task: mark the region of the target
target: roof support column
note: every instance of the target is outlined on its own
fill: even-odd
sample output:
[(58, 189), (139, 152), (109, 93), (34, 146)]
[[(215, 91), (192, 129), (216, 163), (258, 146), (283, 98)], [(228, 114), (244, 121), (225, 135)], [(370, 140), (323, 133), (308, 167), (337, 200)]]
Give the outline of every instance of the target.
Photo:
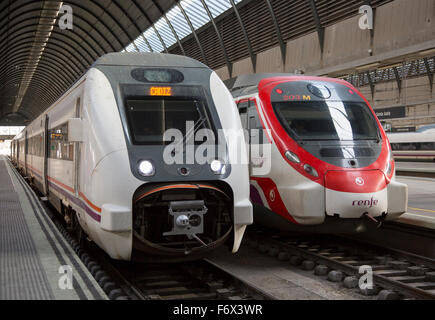
[(319, 42), (321, 53), (323, 53), (324, 45), (324, 28), (321, 24), (317, 9), (316, 5), (315, 0), (310, 0), (310, 4), (314, 20), (315, 20), (318, 37), (319, 38)]
[(375, 85), (372, 78), (371, 79), (370, 71), (367, 71), (367, 76), (371, 91), (372, 96), (372, 100), (374, 99), (375, 87)]
[(235, 3), (234, 0), (229, 0), (233, 8), (235, 14), (237, 18), (243, 33), (248, 49), (249, 54), (250, 56), (253, 69), (254, 73), (256, 72), (256, 56), (253, 51), (250, 40), (247, 33), (240, 15)]
[(274, 13), (273, 8), (269, 0), (265, 0), (266, 3), (268, 7), (269, 11), (270, 14), (275, 27), (275, 29), (279, 43), (280, 48), (281, 52), (283, 66), (285, 67), (286, 53), (286, 46), (282, 38), (281, 32), (276, 17)]
[(160, 6), (155, 0), (151, 0), (154, 5), (159, 11), (162, 16), (163, 17), (170, 28), (172, 32), (183, 55), (186, 55), (184, 49), (176, 32), (166, 14)]
[(429, 63), (427, 58), (424, 58), (424, 62), (426, 70), (426, 73), (428, 77), (430, 85), (431, 92), (433, 91), (434, 77), (434, 75), (431, 70), (430, 67)]
[(395, 77), (397, 84), (399, 92), (399, 96), (401, 93), (402, 85), (402, 81), (399, 74), (397, 67), (393, 67), (393, 72), (394, 70)]
[(233, 77), (232, 76), (232, 65), (228, 57), (228, 55), (224, 45), (223, 40), (220, 34), (214, 19), (205, 1), (206, 0), (200, 0), (207, 13), (212, 24), (214, 28), (220, 44), (221, 48), (223, 52), (224, 56), (227, 66), (229, 73), (229, 78)]
[(208, 65), (208, 61), (206, 57), (202, 46), (200, 42), (197, 34), (195, 30), (191, 21), (187, 15), (185, 11), (181, 5), (180, 2), (177, 2), (177, 5), (182, 13), (185, 19), (188, 24), (195, 39), (200, 50), (200, 51), (202, 58), (206, 65)]
[[(137, 9), (138, 8), (141, 13), (146, 19), (150, 25), (152, 27), (163, 47), (165, 52), (168, 53), (168, 51), (166, 45), (163, 40), (160, 34), (156, 28), (154, 24), (146, 13), (142, 8), (137, 2), (136, 0), (132, 0)], [(154, 51), (142, 32), (142, 36), (143, 38), (146, 42), (152, 53)], [(134, 40), (133, 43), (134, 45)]]

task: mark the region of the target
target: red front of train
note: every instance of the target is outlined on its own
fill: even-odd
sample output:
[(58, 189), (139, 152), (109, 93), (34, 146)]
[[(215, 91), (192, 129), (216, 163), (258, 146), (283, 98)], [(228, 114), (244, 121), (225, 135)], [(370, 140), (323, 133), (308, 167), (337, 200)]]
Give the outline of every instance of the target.
[(242, 121), (249, 130), (256, 128), (262, 130), (263, 141), (257, 142), (251, 137), (251, 200), (258, 207), (266, 208), (267, 213), (257, 214), (257, 221), (273, 220), (270, 211), (296, 224), (307, 225), (321, 225), (329, 218), (336, 220), (370, 220), (376, 222), (395, 219), (407, 210), (407, 186), (395, 181), (394, 163), (388, 138), (369, 103), (359, 91), (346, 81), (328, 78), (297, 76), (282, 76), (261, 79), (255, 93), (241, 95), (235, 100), (249, 102), (245, 117), (241, 111)]

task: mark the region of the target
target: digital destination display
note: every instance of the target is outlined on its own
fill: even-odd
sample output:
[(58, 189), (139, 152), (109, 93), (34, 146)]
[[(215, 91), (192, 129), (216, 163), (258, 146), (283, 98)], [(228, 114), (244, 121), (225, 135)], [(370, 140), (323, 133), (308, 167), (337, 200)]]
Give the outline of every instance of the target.
[(151, 87), (149, 91), (149, 94), (152, 96), (171, 96), (172, 94), (172, 88), (170, 87)]
[(154, 68), (136, 68), (131, 71), (131, 76), (136, 80), (141, 82), (152, 83), (162, 83), (160, 84), (167, 83), (167, 84), (174, 83), (179, 83), (183, 82), (184, 78), (183, 74), (179, 71), (174, 69)]

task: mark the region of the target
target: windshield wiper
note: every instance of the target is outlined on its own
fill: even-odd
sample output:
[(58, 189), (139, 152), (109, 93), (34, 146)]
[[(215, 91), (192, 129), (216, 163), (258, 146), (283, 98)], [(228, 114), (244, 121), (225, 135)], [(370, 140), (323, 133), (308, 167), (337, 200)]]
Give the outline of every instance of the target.
[(374, 140), (378, 141), (381, 139), (374, 137), (367, 137), (365, 138), (355, 138), (352, 140), (363, 141), (361, 140), (370, 141)]
[(334, 139), (330, 138), (326, 139), (322, 138), (314, 139), (315, 138), (306, 139), (302, 138), (298, 140), (303, 141), (344, 141), (336, 138)]
[[(175, 147), (174, 152), (178, 148), (180, 144), (182, 144), (187, 143), (188, 139), (198, 131), (198, 129), (202, 127), (203, 125), (207, 120), (208, 119), (204, 116), (202, 114), (199, 109), (198, 104), (195, 100), (195, 105), (197, 109), (198, 114), (200, 114), (200, 118), (195, 122), (192, 128), (191, 127), (187, 133), (186, 131), (186, 133), (181, 141), (176, 144)], [(183, 148), (183, 154), (185, 154), (186, 150), (186, 148)]]

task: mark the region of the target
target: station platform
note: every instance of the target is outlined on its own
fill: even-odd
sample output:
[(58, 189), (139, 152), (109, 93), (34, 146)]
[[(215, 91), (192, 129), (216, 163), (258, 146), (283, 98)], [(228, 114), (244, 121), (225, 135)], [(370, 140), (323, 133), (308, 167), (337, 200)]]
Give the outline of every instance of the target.
[(0, 156), (0, 300), (106, 300), (107, 296), (63, 237), (45, 211), (37, 196), (15, 169), (6, 157)]
[(409, 177), (399, 176), (395, 178), (400, 182), (408, 185), (408, 211), (399, 218), (397, 222), (414, 225), (430, 229), (435, 229), (435, 179), (420, 177)]
[(435, 163), (433, 162), (412, 162), (400, 161), (396, 161), (396, 171), (398, 175), (405, 174), (403, 175), (407, 175), (420, 174), (430, 176), (435, 176)]

